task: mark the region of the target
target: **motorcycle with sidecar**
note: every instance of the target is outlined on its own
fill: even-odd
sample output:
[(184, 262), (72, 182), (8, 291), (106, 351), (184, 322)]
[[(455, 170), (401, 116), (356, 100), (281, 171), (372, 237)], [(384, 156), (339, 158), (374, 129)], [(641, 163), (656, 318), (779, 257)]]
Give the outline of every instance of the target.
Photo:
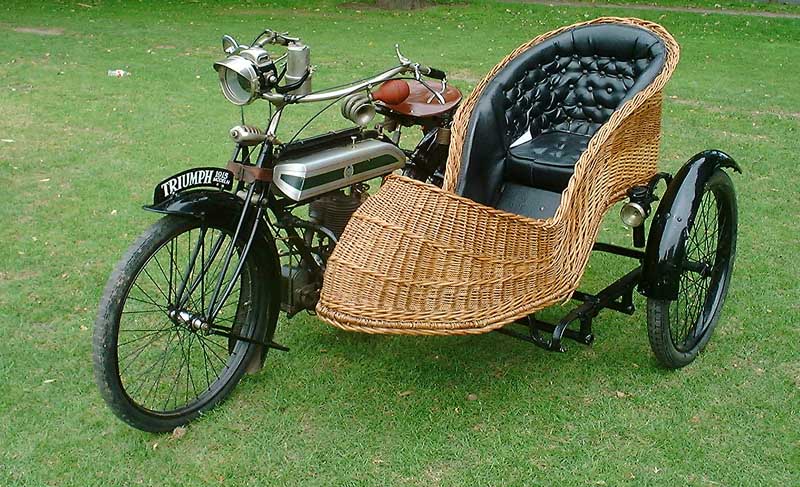
[[(309, 46), (287, 34), (265, 29), (249, 46), (223, 36), (224, 59), (214, 64), (224, 97), (237, 106), (263, 100), (271, 108), (263, 129), (244, 121), (230, 130), (234, 151), (226, 166), (191, 168), (157, 183), (147, 210), (163, 215), (132, 244), (112, 273), (101, 301), (94, 331), (94, 373), (103, 398), (117, 416), (135, 428), (166, 432), (197, 417), (225, 399), (244, 374), (260, 371), (270, 350), (289, 350), (275, 340), (279, 313), (315, 312), (321, 320), (343, 329), (368, 333), (436, 336), (501, 332), (548, 350), (564, 351), (564, 337), (589, 345), (594, 339), (592, 321), (603, 308), (633, 315), (635, 290), (646, 296), (648, 337), (656, 360), (666, 368), (680, 368), (692, 362), (710, 339), (726, 297), (734, 261), (737, 230), (736, 194), (727, 170), (741, 171), (733, 158), (718, 150), (701, 151), (673, 174), (657, 171), (663, 89), (678, 62), (679, 46), (662, 26), (638, 19), (601, 18), (547, 32), (520, 46), (494, 67), (465, 100), (441, 70), (408, 59), (396, 48), (398, 65), (368, 78), (314, 92)], [(338, 107), (351, 127), (304, 138), (278, 135), (283, 112), (306, 102)], [(596, 295), (577, 289), (592, 251), (628, 257), (636, 264)], [(601, 221), (611, 207), (621, 201), (620, 218), (632, 231), (632, 247), (597, 242)], [(551, 323), (535, 316), (539, 310), (572, 300), (581, 303)], [(401, 131), (419, 126), (422, 136), (413, 148), (401, 148)]]

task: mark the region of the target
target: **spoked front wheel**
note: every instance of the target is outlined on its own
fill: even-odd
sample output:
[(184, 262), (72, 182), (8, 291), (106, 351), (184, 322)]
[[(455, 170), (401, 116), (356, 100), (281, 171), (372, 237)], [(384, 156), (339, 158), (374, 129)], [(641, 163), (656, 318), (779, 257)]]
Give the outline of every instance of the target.
[[(193, 419), (225, 398), (239, 381), (251, 361), (259, 360), (260, 346), (244, 339), (265, 336), (265, 330), (274, 331), (274, 314), (269, 309), (279, 304), (279, 297), (268, 292), (268, 279), (272, 276), (251, 250), (244, 259), (240, 276), (233, 279), (246, 242), (232, 240), (235, 229), (230, 221), (213, 221), (184, 217), (166, 216), (154, 224), (134, 243), (112, 274), (102, 298), (94, 333), (94, 359), (96, 380), (103, 397), (117, 416), (134, 427), (153, 432), (168, 431)], [(232, 255), (226, 270), (226, 255)]]
[(651, 347), (658, 361), (667, 368), (680, 368), (692, 362), (708, 342), (716, 325), (727, 293), (734, 260), (737, 234), (737, 208), (734, 188), (729, 176), (723, 170), (717, 170), (706, 184), (701, 202), (687, 236), (685, 257), (681, 266), (678, 298), (673, 300), (647, 299), (648, 334)]

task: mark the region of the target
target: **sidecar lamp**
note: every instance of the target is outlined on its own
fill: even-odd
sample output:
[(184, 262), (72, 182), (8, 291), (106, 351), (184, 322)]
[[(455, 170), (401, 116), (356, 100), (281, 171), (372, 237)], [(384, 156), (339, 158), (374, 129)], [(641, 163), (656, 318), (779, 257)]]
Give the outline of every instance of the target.
[(249, 60), (237, 55), (234, 55), (214, 63), (214, 69), (218, 72), (220, 86), (224, 96), (227, 100), (236, 105), (247, 105), (260, 96), (260, 83), (258, 74), (253, 63)]
[(652, 195), (647, 186), (635, 186), (626, 191), (629, 201), (624, 204), (620, 212), (620, 218), (625, 225), (631, 228), (639, 227), (649, 215), (650, 211), (650, 204), (652, 200)]
[(646, 217), (646, 212), (638, 203), (628, 202), (622, 208), (620, 212), (620, 217), (624, 225), (632, 228), (640, 226), (644, 221)]

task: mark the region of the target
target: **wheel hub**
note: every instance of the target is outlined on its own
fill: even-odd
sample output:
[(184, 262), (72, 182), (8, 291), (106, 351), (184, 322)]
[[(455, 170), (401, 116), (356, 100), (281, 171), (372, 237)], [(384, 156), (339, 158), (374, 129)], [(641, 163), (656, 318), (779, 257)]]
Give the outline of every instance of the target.
[(211, 325), (200, 315), (194, 314), (186, 310), (173, 310), (168, 311), (168, 315), (175, 324), (183, 326), (193, 332), (202, 331), (208, 333), (211, 329)]

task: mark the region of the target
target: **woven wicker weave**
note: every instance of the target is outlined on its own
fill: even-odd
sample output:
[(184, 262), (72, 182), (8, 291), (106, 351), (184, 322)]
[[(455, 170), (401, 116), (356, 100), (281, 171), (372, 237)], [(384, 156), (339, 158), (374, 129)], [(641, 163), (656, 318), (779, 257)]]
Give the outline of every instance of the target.
[[(568, 299), (578, 286), (605, 212), (632, 186), (646, 182), (656, 173), (660, 135), (662, 89), (678, 63), (679, 47), (670, 34), (660, 25), (638, 19), (602, 18), (559, 29), (536, 38), (516, 49), (489, 72), (459, 109), (453, 124), (451, 145), (443, 189), (395, 175), (355, 213), (329, 261), (317, 312), (324, 321), (343, 329), (373, 333), (428, 335), (485, 333), (552, 304)], [(576, 164), (575, 171), (553, 218), (536, 220), (490, 208), (453, 194), (461, 166), (461, 158), (469, 117), (485, 86), (507, 63), (533, 45), (569, 29), (600, 22), (639, 26), (661, 38), (667, 49), (665, 65), (653, 82), (616, 110), (609, 120), (599, 129)]]

